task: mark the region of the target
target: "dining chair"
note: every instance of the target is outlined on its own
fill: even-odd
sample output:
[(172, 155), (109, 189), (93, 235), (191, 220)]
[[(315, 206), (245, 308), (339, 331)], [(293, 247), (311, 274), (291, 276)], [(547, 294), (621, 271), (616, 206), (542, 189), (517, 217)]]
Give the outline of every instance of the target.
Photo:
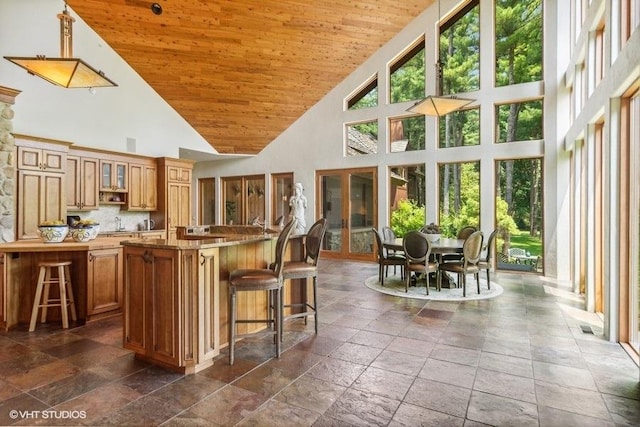
[[(296, 308), (304, 310), (299, 312), (292, 313), (283, 317), (284, 320), (296, 318), (304, 317), (306, 325), (308, 316), (313, 315), (315, 323), (315, 333), (318, 334), (318, 316), (317, 281), (318, 269), (317, 265), (322, 244), (323, 239), (327, 229), (328, 223), (327, 218), (321, 218), (311, 226), (305, 237), (304, 259), (300, 261), (285, 261), (283, 268), (283, 280), (305, 279), (296, 282), (290, 281), (292, 285), (296, 284), (302, 287), (301, 291), (304, 301), (299, 303), (284, 304), (283, 298), (282, 313), (285, 308)], [(312, 303), (309, 303), (306, 290), (307, 282), (307, 278), (313, 278), (313, 294)]]
[(478, 295), (480, 292), (479, 273), (480, 269), (478, 265), (480, 258), (482, 249), (483, 235), (481, 231), (476, 231), (465, 240), (463, 248), (463, 257), (461, 261), (455, 262), (439, 263), (439, 274), (446, 272), (456, 273), (458, 277), (458, 285), (463, 287), (463, 297), (466, 297), (466, 274), (472, 274), (476, 277)]
[(379, 281), (382, 287), (384, 284), (384, 278), (388, 273), (388, 266), (400, 266), (401, 277), (403, 280), (405, 276), (404, 274), (405, 256), (397, 253), (389, 254), (386, 253), (381, 236), (376, 227), (371, 227), (376, 240), (377, 252), (377, 261), (379, 265)]
[[(456, 236), (457, 240), (466, 240), (472, 233), (477, 231), (476, 227), (472, 226), (463, 226), (458, 232)], [(458, 253), (453, 253), (449, 254), (443, 254), (440, 258), (440, 262), (459, 262), (462, 260), (462, 256)]]
[[(276, 358), (280, 356), (281, 351), (282, 321), (282, 309), (283, 259), (289, 239), (298, 221), (293, 218), (283, 229), (276, 242), (275, 255), (275, 261), (271, 268), (257, 269), (237, 269), (232, 271), (229, 276), (229, 364), (234, 365), (235, 339), (255, 335), (251, 333), (245, 334), (236, 334), (236, 324), (257, 323), (264, 323), (272, 326), (276, 349)], [(237, 293), (248, 291), (264, 291), (268, 292), (267, 313), (267, 319), (236, 319), (237, 303)]]
[[(408, 292), (411, 273), (418, 275), (424, 275), (426, 282), (426, 294), (429, 295), (429, 273), (434, 273), (439, 274), (438, 267), (438, 263), (430, 261), (431, 247), (431, 243), (425, 234), (418, 231), (409, 231), (403, 239), (403, 246), (406, 259), (404, 268), (405, 282), (405, 292)], [(438, 277), (436, 281), (437, 290), (440, 291), (440, 281)]]
[(499, 229), (495, 228), (490, 234), (485, 247), (486, 252), (485, 257), (478, 262), (478, 268), (481, 270), (486, 270), (487, 278), (487, 284), (489, 290), (490, 288), (490, 270), (492, 267), (492, 262), (493, 254), (495, 251), (495, 247), (494, 242), (496, 237)]
[[(392, 228), (388, 226), (383, 226), (381, 230), (382, 230), (382, 237), (384, 242), (394, 242), (396, 239), (396, 235)], [(387, 247), (385, 247), (386, 252), (387, 256), (392, 255), (399, 254), (397, 255), (402, 255), (398, 250)], [(394, 264), (394, 276), (396, 273), (396, 267)]]

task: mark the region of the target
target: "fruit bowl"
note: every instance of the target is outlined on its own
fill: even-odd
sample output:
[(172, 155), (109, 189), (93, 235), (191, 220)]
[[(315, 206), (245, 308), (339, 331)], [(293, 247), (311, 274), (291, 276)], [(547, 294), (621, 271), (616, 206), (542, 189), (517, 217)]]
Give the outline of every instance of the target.
[(58, 243), (63, 242), (67, 235), (69, 231), (69, 227), (65, 224), (43, 224), (38, 227), (37, 233), (44, 243)]
[(74, 241), (79, 242), (87, 242), (93, 238), (92, 235), (93, 235), (92, 228), (74, 228), (70, 230), (70, 234)]
[(441, 234), (437, 234), (433, 233), (434, 234), (426, 234), (427, 239), (432, 243), (436, 242), (437, 241), (441, 238)]

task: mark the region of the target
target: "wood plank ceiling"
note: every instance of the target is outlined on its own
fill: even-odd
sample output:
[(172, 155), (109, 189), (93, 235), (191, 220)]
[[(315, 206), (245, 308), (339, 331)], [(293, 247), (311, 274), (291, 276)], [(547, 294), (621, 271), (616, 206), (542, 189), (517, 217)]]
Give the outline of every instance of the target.
[(219, 153), (255, 154), (259, 152), (334, 87), (436, 0), (157, 0), (164, 10), (160, 16), (151, 12), (152, 1), (142, 0), (67, 0), (68, 5), (96, 32)]

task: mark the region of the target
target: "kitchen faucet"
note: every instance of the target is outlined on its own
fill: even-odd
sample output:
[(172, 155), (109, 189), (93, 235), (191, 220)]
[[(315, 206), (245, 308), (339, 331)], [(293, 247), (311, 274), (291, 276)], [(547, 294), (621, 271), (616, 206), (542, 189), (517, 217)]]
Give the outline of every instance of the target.
[(121, 231), (122, 229), (122, 227), (121, 218), (117, 216), (115, 217), (116, 225), (116, 231)]

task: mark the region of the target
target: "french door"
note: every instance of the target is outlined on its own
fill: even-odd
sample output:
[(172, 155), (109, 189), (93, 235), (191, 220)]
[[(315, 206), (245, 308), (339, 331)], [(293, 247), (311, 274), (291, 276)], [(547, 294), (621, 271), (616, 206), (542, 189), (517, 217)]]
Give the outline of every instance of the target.
[(316, 204), (318, 211), (316, 216), (320, 218), (325, 217), (328, 221), (328, 227), (323, 244), (323, 255), (332, 258), (367, 260), (375, 260), (374, 238), (371, 228), (377, 226), (377, 168), (362, 168), (356, 169), (316, 171), (316, 193), (319, 199)]

